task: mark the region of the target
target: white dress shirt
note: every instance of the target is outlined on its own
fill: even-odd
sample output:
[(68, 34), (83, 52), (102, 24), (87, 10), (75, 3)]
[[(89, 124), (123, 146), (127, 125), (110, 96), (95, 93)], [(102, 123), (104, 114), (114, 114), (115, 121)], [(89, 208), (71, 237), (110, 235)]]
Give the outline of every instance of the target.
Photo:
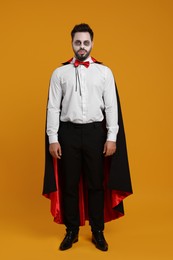
[(107, 140), (112, 141), (116, 141), (119, 126), (118, 125), (118, 121), (117, 100), (115, 88), (115, 83), (113, 75), (110, 69), (106, 66), (94, 62), (90, 56), (86, 61), (90, 61), (90, 65), (87, 69), (84, 65), (79, 65), (78, 67), (74, 67), (75, 58), (68, 64), (55, 69), (51, 77), (49, 91), (47, 111), (47, 134), (49, 138), (49, 143), (54, 143), (58, 142), (58, 135), (59, 123), (60, 121), (67, 122), (79, 123), (83, 124), (88, 123), (102, 121), (104, 117), (102, 112), (105, 112), (107, 133)]

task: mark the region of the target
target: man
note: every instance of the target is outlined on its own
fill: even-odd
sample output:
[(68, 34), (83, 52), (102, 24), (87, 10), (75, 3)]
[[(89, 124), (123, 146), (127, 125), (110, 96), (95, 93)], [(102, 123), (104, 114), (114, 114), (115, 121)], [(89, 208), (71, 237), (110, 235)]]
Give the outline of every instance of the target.
[[(104, 236), (105, 210), (105, 189), (104, 181), (105, 175), (104, 171), (105, 163), (105, 158), (113, 156), (116, 152), (116, 142), (119, 129), (118, 118), (118, 98), (114, 78), (110, 69), (98, 62), (90, 56), (91, 51), (93, 47), (93, 32), (89, 25), (82, 23), (74, 27), (71, 33), (72, 39), (72, 46), (74, 54), (74, 58), (55, 70), (52, 75), (50, 84), (47, 111), (47, 133), (49, 145), (49, 150), (54, 162), (54, 173), (58, 170), (59, 174), (55, 178), (55, 182), (58, 183), (57, 177), (61, 183), (59, 187), (61, 190), (60, 201), (53, 204), (61, 204), (62, 220), (58, 223), (64, 223), (66, 227), (66, 233), (65, 237), (60, 245), (60, 250), (65, 250), (71, 248), (73, 244), (78, 241), (79, 228), (81, 224), (81, 199), (79, 195), (81, 188), (81, 182), (86, 184), (82, 189), (85, 190), (85, 203), (86, 219), (88, 218), (92, 233), (92, 241), (99, 250), (108, 251), (108, 245)], [(123, 196), (121, 191), (121, 197), (124, 198), (131, 193), (130, 179), (127, 179), (128, 187)], [(45, 185), (43, 195), (50, 193), (46, 191)], [(45, 183), (47, 182), (47, 177), (45, 177)], [(126, 165), (128, 163), (126, 158)], [(51, 197), (47, 196), (53, 201)]]

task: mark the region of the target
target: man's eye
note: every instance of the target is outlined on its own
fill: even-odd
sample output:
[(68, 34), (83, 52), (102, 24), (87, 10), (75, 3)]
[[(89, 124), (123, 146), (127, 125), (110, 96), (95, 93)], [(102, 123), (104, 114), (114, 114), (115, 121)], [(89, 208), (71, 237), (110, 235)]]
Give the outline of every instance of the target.
[(75, 44), (76, 46), (80, 46), (81, 42), (80, 41), (76, 41)]
[(91, 42), (88, 41), (84, 42), (85, 47), (86, 46), (89, 46), (91, 44), (89, 43)]

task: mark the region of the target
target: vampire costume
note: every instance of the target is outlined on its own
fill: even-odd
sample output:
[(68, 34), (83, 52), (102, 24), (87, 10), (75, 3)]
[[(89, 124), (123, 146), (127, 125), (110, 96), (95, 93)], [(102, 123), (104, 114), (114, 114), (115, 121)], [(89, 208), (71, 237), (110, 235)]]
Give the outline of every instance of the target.
[[(132, 194), (132, 189), (129, 166), (125, 134), (123, 122), (122, 114), (118, 92), (116, 87), (117, 100), (118, 108), (118, 121), (119, 129), (117, 137), (116, 146), (116, 153), (109, 157), (105, 157), (104, 162), (104, 223), (118, 218), (124, 215), (124, 211), (123, 202), (126, 197)], [(64, 224), (63, 216), (62, 195), (63, 184), (61, 178), (61, 171), (58, 160), (53, 158), (49, 152), (49, 144), (47, 135), (46, 134), (45, 143), (45, 170), (44, 177), (43, 194), (46, 198), (50, 199), (51, 209), (51, 213), (53, 217), (55, 222), (59, 224)], [(87, 191), (85, 183), (82, 172), (81, 177), (79, 188), (79, 198), (80, 220), (80, 224), (81, 226), (85, 225), (85, 221), (88, 220), (87, 195)], [(105, 121), (104, 120), (103, 125), (106, 132)], [(63, 65), (70, 64), (70, 61), (63, 64)], [(93, 61), (97, 63), (96, 59)]]

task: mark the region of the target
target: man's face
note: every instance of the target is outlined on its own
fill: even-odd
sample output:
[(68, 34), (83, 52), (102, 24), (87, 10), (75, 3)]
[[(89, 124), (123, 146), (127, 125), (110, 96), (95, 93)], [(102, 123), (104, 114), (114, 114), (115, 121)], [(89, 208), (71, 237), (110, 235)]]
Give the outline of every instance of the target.
[(78, 60), (83, 61), (89, 57), (91, 51), (93, 46), (93, 42), (91, 40), (90, 34), (87, 32), (78, 32), (76, 33), (75, 34), (72, 43), (72, 47), (75, 54), (75, 56)]

